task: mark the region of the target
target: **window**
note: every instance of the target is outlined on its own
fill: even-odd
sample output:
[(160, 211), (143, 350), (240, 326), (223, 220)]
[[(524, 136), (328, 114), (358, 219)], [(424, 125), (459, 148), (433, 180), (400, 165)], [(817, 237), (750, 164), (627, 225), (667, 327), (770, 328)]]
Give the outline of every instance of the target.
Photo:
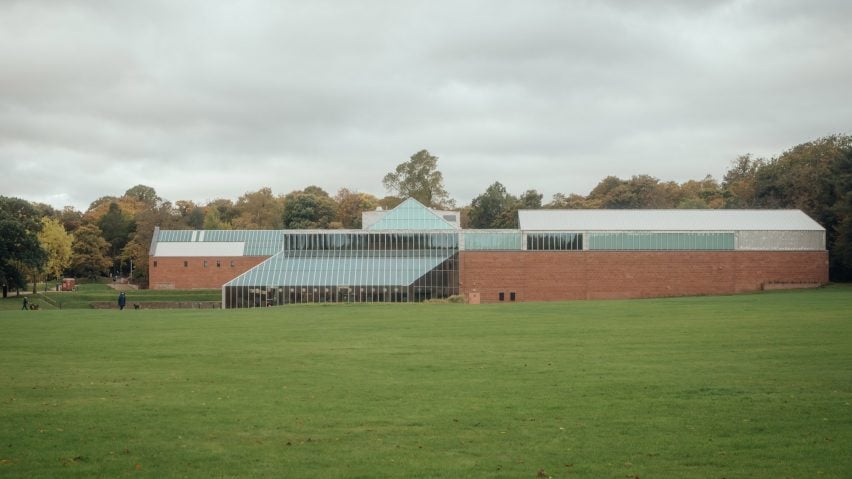
[(153, 262), (153, 267), (157, 267), (157, 262), (155, 259)]
[(514, 292), (510, 292), (510, 301), (516, 301), (516, 293)]
[(233, 260), (230, 261), (230, 266), (231, 268), (235, 267), (235, 261)]
[(216, 260), (216, 265), (217, 269), (219, 267), (221, 267), (221, 262), (220, 260)]
[(184, 267), (188, 267), (188, 261), (184, 261), (183, 264)]
[(505, 293), (503, 292), (499, 292), (499, 301), (504, 301), (505, 299)]
[(208, 267), (208, 262), (209, 261), (205, 260), (203, 262), (203, 267), (206, 268)]

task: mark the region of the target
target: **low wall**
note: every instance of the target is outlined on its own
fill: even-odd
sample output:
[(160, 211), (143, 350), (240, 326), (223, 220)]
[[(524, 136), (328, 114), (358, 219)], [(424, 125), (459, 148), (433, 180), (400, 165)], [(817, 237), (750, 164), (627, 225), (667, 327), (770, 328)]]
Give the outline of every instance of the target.
[[(139, 305), (139, 309), (221, 309), (221, 301), (184, 301), (182, 302), (151, 302), (129, 303), (125, 306), (125, 309), (133, 310), (135, 303)], [(118, 309), (117, 303), (113, 301), (107, 302), (103, 301), (101, 302), (95, 302), (91, 303), (92, 308), (97, 309)]]
[(828, 253), (824, 251), (646, 251), (566, 251), (476, 252), (466, 251), (461, 253), (461, 291), (467, 295), (478, 293), (481, 303), (498, 302), (500, 292), (504, 293), (504, 301), (509, 301), (513, 291), (517, 301), (545, 301), (583, 299), (606, 299), (729, 294), (775, 288), (781, 285), (819, 285), (828, 283)]

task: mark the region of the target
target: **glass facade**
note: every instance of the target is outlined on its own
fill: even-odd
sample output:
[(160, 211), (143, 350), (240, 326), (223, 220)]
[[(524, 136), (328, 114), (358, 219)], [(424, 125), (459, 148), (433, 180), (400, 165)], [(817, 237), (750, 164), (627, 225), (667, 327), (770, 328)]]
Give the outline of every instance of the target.
[(527, 250), (536, 251), (536, 250), (551, 251), (583, 250), (583, 235), (579, 233), (553, 232), (536, 232), (534, 233), (527, 233)]
[(658, 232), (654, 233), (642, 232), (597, 232), (588, 234), (589, 250), (735, 250), (735, 235), (731, 232)]
[(225, 308), (257, 307), (310, 302), (411, 302), (444, 298), (459, 294), (458, 232), (440, 231), (417, 232), (389, 231), (380, 232), (349, 231), (345, 232), (285, 232), (282, 239), (283, 251), (226, 284), (222, 290)]
[(468, 230), (463, 232), (464, 250), (476, 251), (477, 250), (521, 250), (522, 242), (522, 235), (520, 231), (516, 230), (510, 231)]

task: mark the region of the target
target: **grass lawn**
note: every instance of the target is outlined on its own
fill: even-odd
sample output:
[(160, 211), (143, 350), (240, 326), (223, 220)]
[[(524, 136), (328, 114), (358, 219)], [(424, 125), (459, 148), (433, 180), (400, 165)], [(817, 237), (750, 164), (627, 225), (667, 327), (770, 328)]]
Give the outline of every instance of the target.
[(852, 451), (852, 286), (834, 285), (824, 289), (718, 297), (484, 305), (419, 304), (294, 306), (250, 310), (0, 311), (0, 477), (265, 477), (628, 478), (850, 478)]
[[(38, 294), (34, 295), (27, 294), (30, 301), (38, 304), (40, 309), (90, 309), (93, 302), (104, 302), (117, 303), (118, 291), (102, 283), (93, 283), (89, 284), (79, 284), (76, 292), (62, 292), (50, 291), (44, 292), (41, 287)], [(221, 301), (221, 289), (210, 289), (206, 290), (126, 290), (127, 300), (127, 306), (131, 308), (133, 303), (139, 303), (143, 304), (150, 302), (182, 302)], [(16, 296), (14, 292), (10, 292), (8, 297), (0, 300), (0, 311), (7, 310), (21, 310), (23, 296)]]

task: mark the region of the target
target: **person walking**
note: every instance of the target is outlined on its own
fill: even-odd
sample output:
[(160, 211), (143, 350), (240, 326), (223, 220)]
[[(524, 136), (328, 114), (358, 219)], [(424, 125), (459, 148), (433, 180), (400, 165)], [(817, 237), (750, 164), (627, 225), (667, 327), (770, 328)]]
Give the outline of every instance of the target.
[(123, 310), (126, 304), (126, 297), (125, 292), (121, 291), (119, 295), (118, 300), (118, 305), (120, 310)]
[(27, 296), (24, 296), (23, 301), (22, 310), (28, 310), (28, 300)]

